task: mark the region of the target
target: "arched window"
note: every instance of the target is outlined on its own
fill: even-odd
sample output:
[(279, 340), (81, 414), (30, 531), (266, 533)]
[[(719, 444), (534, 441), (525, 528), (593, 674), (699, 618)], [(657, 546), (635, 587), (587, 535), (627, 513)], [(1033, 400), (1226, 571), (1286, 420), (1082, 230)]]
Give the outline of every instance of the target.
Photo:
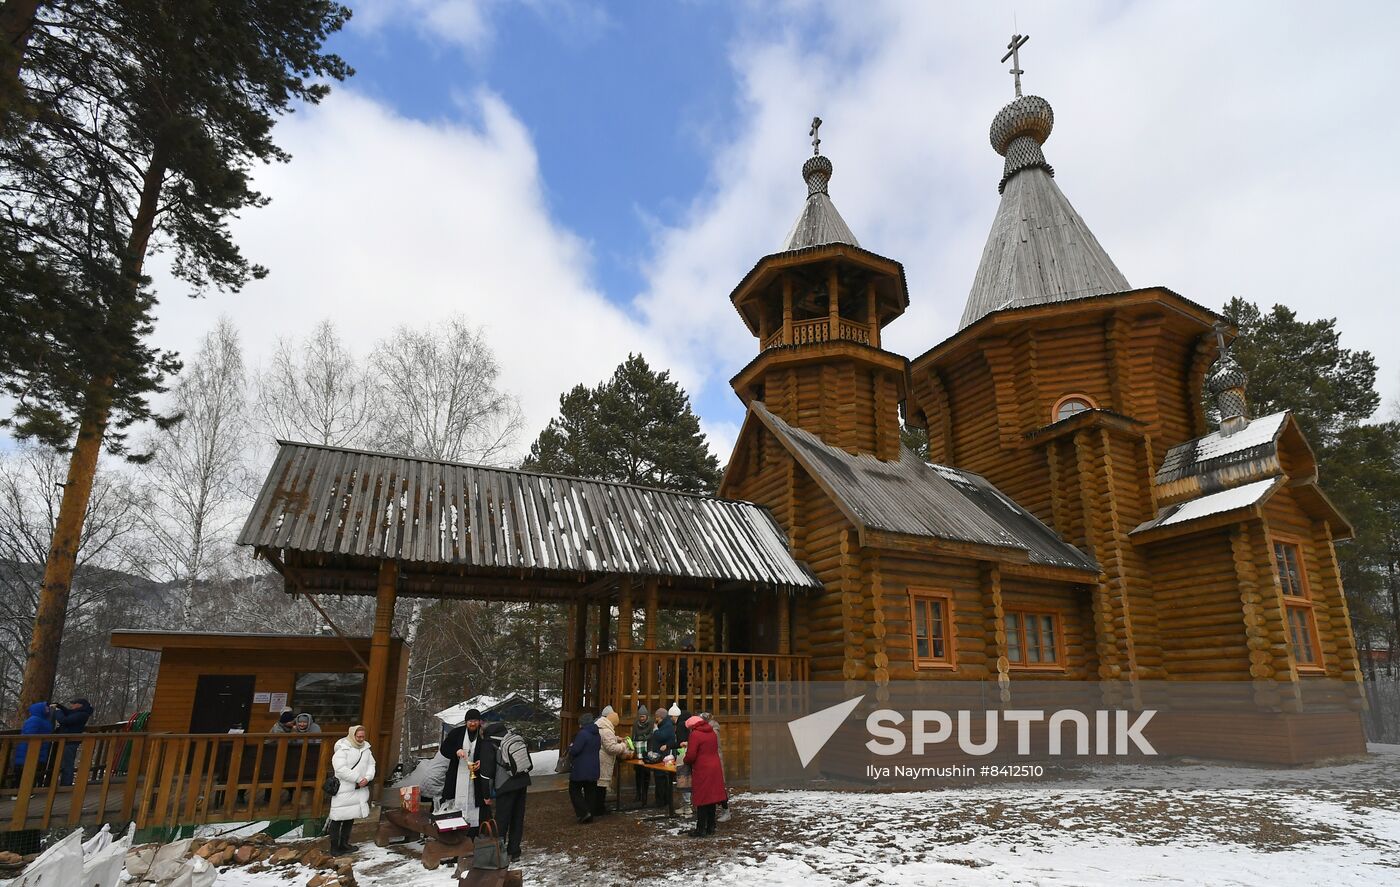
[(1071, 394), (1058, 399), (1052, 411), (1052, 421), (1057, 422), (1069, 418), (1082, 412), (1097, 408), (1093, 401), (1086, 395), (1080, 394)]

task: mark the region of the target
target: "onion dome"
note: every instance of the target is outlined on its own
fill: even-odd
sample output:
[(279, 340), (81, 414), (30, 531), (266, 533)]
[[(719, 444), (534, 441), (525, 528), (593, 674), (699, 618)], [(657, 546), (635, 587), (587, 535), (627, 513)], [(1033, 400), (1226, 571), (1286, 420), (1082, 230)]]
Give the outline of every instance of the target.
[(801, 213), (785, 240), (783, 252), (834, 243), (843, 243), (859, 247), (858, 241), (833, 204), (828, 193), (828, 186), (833, 170), (832, 161), (820, 154), (814, 154), (803, 163), (802, 174), (808, 189), (808, 196)]
[(990, 141), (994, 150), (1005, 157), (1004, 173), (998, 187), (999, 192), (1004, 192), (1007, 182), (1021, 170), (1033, 168), (1044, 169), (1049, 175), (1054, 176), (1053, 167), (1047, 162), (1041, 148), (1053, 129), (1054, 117), (1053, 110), (1048, 101), (1038, 96), (1029, 95), (1018, 97), (1003, 107), (993, 120), (990, 130)]

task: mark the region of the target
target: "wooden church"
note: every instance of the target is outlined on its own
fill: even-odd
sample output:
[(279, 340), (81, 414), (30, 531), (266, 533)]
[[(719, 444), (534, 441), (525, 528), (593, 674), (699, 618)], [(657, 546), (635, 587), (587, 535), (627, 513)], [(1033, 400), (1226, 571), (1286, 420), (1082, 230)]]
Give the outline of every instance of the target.
[[(1258, 749), (1195, 744), (1191, 752), (1288, 761), (1365, 751), (1356, 703), (1307, 707), (1292, 690), (1317, 679), (1361, 680), (1334, 545), (1352, 530), (1320, 489), (1315, 457), (1291, 415), (1249, 416), (1245, 375), (1229, 355), (1223, 317), (1163, 286), (1132, 287), (1063, 193), (1042, 150), (1055, 119), (1046, 99), (1019, 93), (996, 115), (989, 132), (992, 147), (1005, 158), (998, 209), (956, 333), (911, 360), (881, 348), (881, 329), (903, 313), (910, 298), (902, 265), (861, 246), (829, 197), (832, 162), (815, 150), (802, 169), (809, 196), (781, 251), (761, 258), (730, 296), (758, 344), (758, 355), (731, 380), (748, 413), (722, 484), (721, 495), (767, 506), (787, 536), (793, 554), (822, 580), (823, 592), (795, 598), (793, 650), (809, 654), (815, 679), (995, 681), (1004, 689), (1019, 680), (1251, 681), (1278, 714), (1259, 723)], [(906, 425), (928, 431), (928, 462), (901, 445), (901, 407)]]
[[(1205, 728), (1176, 751), (1290, 762), (1363, 751), (1358, 661), (1333, 545), (1352, 531), (1321, 490), (1314, 456), (1291, 415), (1249, 416), (1245, 377), (1226, 349), (1229, 332), (1218, 314), (1163, 287), (1132, 287), (1059, 188), (1042, 150), (1054, 123), (1048, 101), (1019, 93), (992, 121), (991, 146), (1005, 158), (999, 206), (956, 334), (912, 359), (882, 348), (882, 332), (910, 303), (902, 264), (862, 247), (829, 197), (832, 162), (815, 150), (802, 169), (807, 198), (781, 250), (761, 258), (730, 295), (759, 349), (731, 381), (748, 412), (717, 497), (284, 441), (239, 539), (283, 575), (289, 593), (373, 596), (376, 600), (364, 719), (379, 748), (393, 748), (403, 704), (378, 706), (394, 689), (388, 654), (399, 596), (564, 603), (570, 615), (559, 730), (567, 742), (583, 712), (611, 704), (629, 719), (641, 704), (712, 712), (723, 721), (727, 768), (746, 773), (752, 694), (760, 682), (820, 681), (981, 681), (1011, 699), (1016, 681), (1098, 681), (1131, 702), (1135, 688), (1158, 682), (1229, 682), (1250, 689), (1258, 706), (1248, 742)], [(662, 650), (657, 611), (668, 608), (696, 613), (694, 645)], [(900, 443), (903, 423), (927, 431), (928, 459)]]

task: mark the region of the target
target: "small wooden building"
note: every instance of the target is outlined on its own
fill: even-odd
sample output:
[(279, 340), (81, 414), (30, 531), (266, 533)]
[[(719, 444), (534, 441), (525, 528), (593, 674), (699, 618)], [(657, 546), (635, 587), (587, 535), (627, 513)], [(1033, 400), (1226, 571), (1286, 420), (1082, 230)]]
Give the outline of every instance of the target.
[[(239, 728), (249, 733), (268, 733), (284, 707), (311, 714), (327, 737), (343, 736), (351, 725), (365, 722), (363, 707), (370, 639), (331, 636), (227, 633), (206, 633), (117, 630), (110, 637), (113, 647), (157, 651), (161, 657), (147, 731), (154, 733), (225, 733)], [(387, 724), (388, 754), (383, 760), (396, 761), (408, 656), (403, 640), (392, 638), (389, 645), (389, 673), (397, 690), (385, 699), (379, 723)]]

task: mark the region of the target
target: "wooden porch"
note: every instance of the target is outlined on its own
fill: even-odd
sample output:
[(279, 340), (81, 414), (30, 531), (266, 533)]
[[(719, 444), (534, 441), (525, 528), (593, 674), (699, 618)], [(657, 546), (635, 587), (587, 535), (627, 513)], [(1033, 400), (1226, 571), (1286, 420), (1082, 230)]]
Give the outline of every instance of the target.
[[(138, 829), (165, 828), (223, 822), (324, 818), (329, 805), (322, 786), (329, 769), (333, 735), (317, 741), (289, 734), (86, 733), (49, 736), (0, 736), (0, 760), (13, 763), (17, 749), (25, 747), (23, 767), (8, 767), (0, 791), (0, 821), (6, 831), (134, 823)], [(64, 754), (74, 754), (73, 786), (61, 785)], [(46, 762), (39, 760), (47, 746)]]

